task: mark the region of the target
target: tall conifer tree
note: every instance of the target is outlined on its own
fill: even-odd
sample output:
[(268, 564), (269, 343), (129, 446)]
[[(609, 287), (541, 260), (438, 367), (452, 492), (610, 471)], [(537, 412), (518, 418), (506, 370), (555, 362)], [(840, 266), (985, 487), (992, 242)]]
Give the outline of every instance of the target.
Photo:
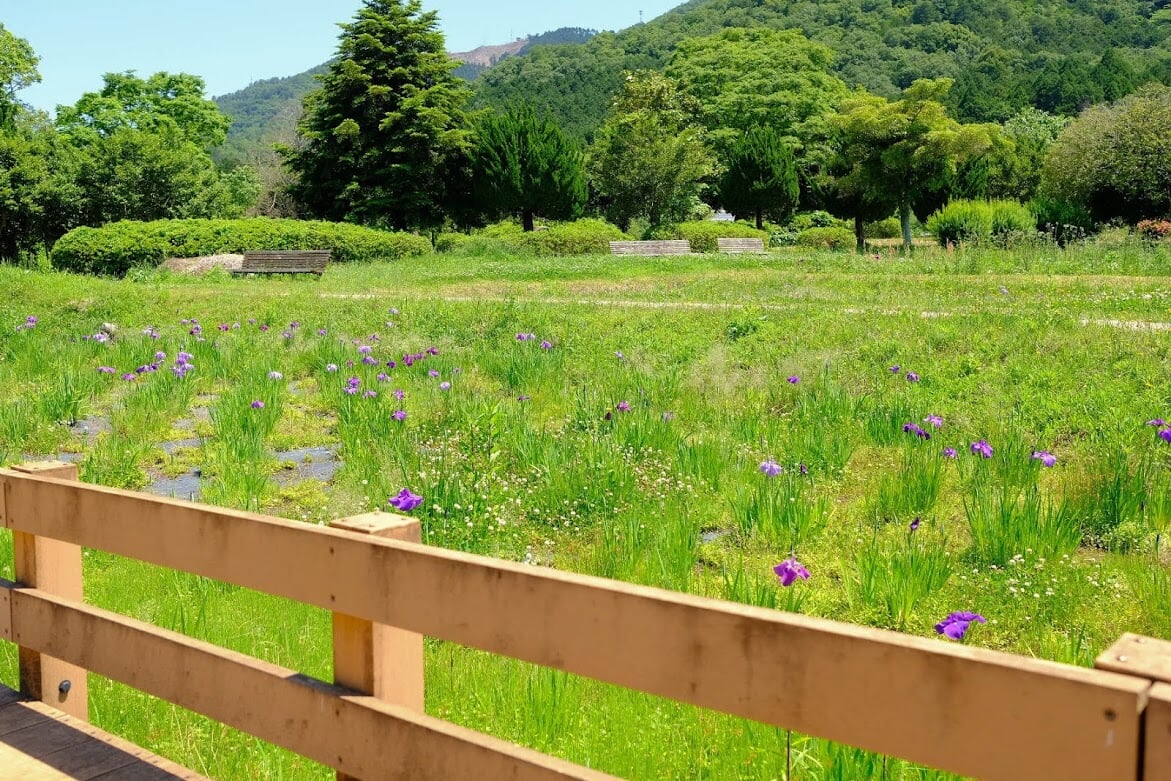
[(452, 171), (466, 149), (468, 138), (464, 108), (469, 90), (451, 74), (456, 64), (447, 55), (434, 12), (424, 12), (419, 0), (365, 0), (351, 23), (343, 24), (337, 53), (323, 77), (321, 89), (307, 96), (300, 129), (306, 141), (302, 149), (286, 150), (287, 164), (299, 179), (289, 190), (312, 216), (404, 230), (441, 224)]

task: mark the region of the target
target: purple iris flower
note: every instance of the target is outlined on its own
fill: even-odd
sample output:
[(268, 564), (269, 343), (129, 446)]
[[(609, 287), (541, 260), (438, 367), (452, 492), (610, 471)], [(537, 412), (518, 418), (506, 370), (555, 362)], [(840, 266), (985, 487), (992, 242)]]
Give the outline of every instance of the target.
[(783, 472), (783, 468), (779, 463), (772, 459), (768, 459), (760, 463), (759, 471), (770, 478), (775, 477)]
[(918, 374), (912, 371), (907, 371), (904, 376), (907, 381), (912, 383), (919, 382), (920, 378)]
[(25, 328), (35, 328), (39, 321), (37, 317), (32, 315), (28, 315), (25, 320)]
[(339, 368), (337, 364), (333, 363), (329, 363), (326, 367), (326, 372), (337, 372)]
[(616, 406), (616, 411), (627, 413), (631, 411), (630, 403), (624, 400), (619, 402)]
[(918, 530), (921, 524), (921, 520), (918, 516), (914, 518), (909, 527), (911, 532), (914, 532)]
[(1161, 429), (1158, 433), (1158, 437), (1166, 442), (1171, 443), (1171, 429)]
[(400, 422), (406, 419), (407, 415), (406, 411), (400, 409), (392, 413), (392, 418)]
[(1040, 451), (1033, 451), (1031, 455), (1032, 459), (1041, 461), (1044, 467), (1053, 467), (1057, 462), (1057, 457), (1045, 449)]
[(137, 377), (137, 375), (133, 373), (126, 373), (121, 375), (121, 379), (125, 381), (134, 381)]
[(266, 324), (262, 324), (258, 329), (262, 332), (266, 332), (269, 330), (269, 326)]
[(388, 504), (403, 512), (408, 512), (416, 508), (422, 501), (422, 496), (411, 493), (409, 489), (404, 488), (395, 496), (388, 499)]
[(378, 395), (377, 391), (372, 390), (368, 390), (363, 393), (363, 397), (368, 398), (374, 398)]
[(403, 400), (405, 396), (405, 392), (401, 389), (396, 389), (393, 394), (397, 400)]
[(440, 372), (437, 370), (433, 369), (428, 371), (428, 375), (433, 378), (436, 378), (440, 376)]
[(358, 347), (358, 353), (364, 355), (369, 355), (372, 351), (372, 347), (368, 345), (362, 345)]
[(980, 614), (967, 611), (951, 612), (943, 621), (935, 625), (936, 632), (957, 641), (963, 640), (970, 625), (975, 622), (985, 623), (986, 619)]
[(545, 350), (549, 350), (553, 348), (553, 343), (547, 340), (543, 340), (540, 345), (541, 349)]
[(324, 328), (321, 328), (316, 331), (317, 335), (323, 337), (327, 335), (328, 331)]
[(941, 428), (944, 422), (941, 416), (930, 414), (924, 418), (924, 422), (928, 423), (935, 428)]
[(231, 327), (226, 323), (222, 323), (217, 326), (218, 330), (223, 332), (227, 332)]
[(389, 376), (385, 373), (379, 373), (376, 377), (377, 382), (389, 382)]
[(104, 366), (100, 366), (96, 369), (99, 373), (108, 374), (112, 374), (116, 373), (116, 369), (114, 367)]
[(529, 333), (516, 333), (516, 341), (527, 341), (535, 339), (535, 334)]
[(523, 402), (531, 400), (531, 396), (522, 394), (518, 396), (518, 400), (519, 402)]
[(807, 475), (809, 471), (807, 467), (804, 463), (799, 463), (798, 470), (801, 475)]
[(810, 577), (810, 573), (805, 567), (796, 560), (795, 555), (774, 566), (773, 570), (780, 579), (782, 587), (790, 587), (797, 579), (808, 580)]
[(439, 351), (437, 347), (431, 346), (426, 351), (428, 355), (435, 356), (439, 355)]
[(800, 382), (799, 376), (793, 375), (787, 378), (787, 382), (794, 385)]
[(1146, 425), (1153, 426), (1161, 428), (1168, 425), (1164, 419), (1160, 418), (1156, 418), (1149, 421), (1147, 421)]
[(251, 402), (251, 407), (254, 409), (262, 409), (265, 407), (265, 403), (261, 400), (255, 400)]
[(955, 448), (949, 447), (945, 447), (942, 452), (943, 457), (951, 459), (955, 459), (958, 458), (958, 454)]
[(445, 391), (450, 390), (451, 386), (451, 382), (445, 381), (440, 383), (438, 387), (441, 391)]
[(894, 374), (898, 374), (901, 370), (901, 367), (898, 365), (894, 365), (890, 367), (889, 366), (889, 371)]
[(975, 442), (970, 445), (970, 452), (974, 455), (979, 455), (986, 459), (992, 457), (993, 453), (993, 449), (989, 443), (986, 440), (982, 439), (976, 442)]

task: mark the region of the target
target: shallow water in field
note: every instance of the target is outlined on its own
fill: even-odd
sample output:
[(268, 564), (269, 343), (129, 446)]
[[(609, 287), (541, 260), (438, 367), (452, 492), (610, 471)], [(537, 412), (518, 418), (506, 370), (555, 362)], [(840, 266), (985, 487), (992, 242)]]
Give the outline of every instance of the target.
[(334, 449), (327, 446), (317, 446), (286, 451), (278, 451), (273, 455), (287, 467), (273, 476), (275, 481), (283, 485), (310, 479), (326, 482), (332, 479), (342, 466), (342, 462), (338, 460)]
[(157, 495), (192, 501), (196, 501), (200, 498), (201, 488), (201, 478), (198, 472), (194, 470), (173, 478), (162, 476), (158, 477), (146, 488), (147, 492)]

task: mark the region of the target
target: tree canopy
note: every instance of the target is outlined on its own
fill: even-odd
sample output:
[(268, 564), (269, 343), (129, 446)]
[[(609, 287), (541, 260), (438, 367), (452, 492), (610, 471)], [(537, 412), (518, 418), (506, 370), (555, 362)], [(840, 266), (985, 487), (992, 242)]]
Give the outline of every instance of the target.
[(738, 136), (755, 126), (768, 126), (788, 137), (790, 145), (796, 146), (808, 134), (806, 125), (830, 114), (849, 93), (844, 82), (828, 72), (834, 54), (828, 46), (810, 41), (798, 31), (732, 28), (711, 36), (682, 39), (664, 74), (677, 81), (680, 90), (694, 98), (701, 107), (699, 118), (717, 149), (727, 149)]
[(1048, 195), (1085, 206), (1099, 220), (1122, 218), (1132, 221), (1171, 214), (1171, 88), (1150, 84), (1117, 103), (1090, 108), (1075, 120), (1057, 137), (1047, 155), (1043, 175), (1042, 190)]
[(39, 60), (31, 46), (27, 41), (12, 34), (0, 22), (0, 129), (11, 128), (19, 105), (16, 95), (23, 88), (41, 80), (37, 68)]
[(863, 194), (868, 200), (886, 203), (899, 211), (905, 246), (911, 245), (911, 213), (919, 201), (928, 213), (946, 199), (946, 192), (953, 183), (959, 163), (980, 153), (991, 145), (990, 128), (979, 125), (961, 125), (949, 117), (942, 101), (951, 86), (951, 79), (916, 81), (898, 101), (891, 102), (877, 96), (863, 94), (845, 101), (840, 113), (830, 120), (838, 132), (842, 160), (850, 162), (844, 177), (848, 183), (844, 189)]
[(194, 75), (159, 72), (144, 80), (131, 72), (104, 74), (102, 90), (84, 94), (74, 106), (58, 106), (57, 127), (81, 143), (111, 136), (120, 130), (128, 129), (175, 137), (205, 150), (223, 143), (231, 121), (219, 109), (214, 102), (204, 97), (205, 87), (203, 79)]
[(364, 0), (353, 21), (343, 24), (337, 54), (321, 80), (321, 89), (307, 97), (300, 128), (305, 140), (304, 148), (287, 151), (288, 166), (299, 178), (290, 189), (312, 216), (404, 229), (441, 224), (449, 175), (467, 150), (469, 131), (464, 112), (468, 89), (451, 74), (456, 64), (447, 57), (435, 12), (423, 12), (420, 0)]

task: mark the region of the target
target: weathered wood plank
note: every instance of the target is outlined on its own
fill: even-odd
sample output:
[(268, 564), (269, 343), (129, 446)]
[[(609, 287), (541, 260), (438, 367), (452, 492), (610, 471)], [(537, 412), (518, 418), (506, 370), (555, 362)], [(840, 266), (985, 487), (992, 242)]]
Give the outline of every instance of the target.
[(1132, 633), (1126, 633), (1109, 648), (1099, 655), (1095, 661), (1095, 668), (1148, 678), (1147, 680), (1171, 683), (1171, 641), (1148, 637)]
[(686, 240), (658, 240), (654, 241), (612, 241), (608, 243), (612, 255), (639, 255), (646, 256), (669, 255), (685, 255), (691, 252), (690, 243)]
[(1121, 779), (1137, 774), (1140, 703), (1148, 683), (1137, 678), (1040, 661), (933, 640), (505, 562), (391, 540), (382, 540), (256, 515), (0, 471), (11, 526), (258, 589), (355, 616), (934, 766), (983, 778)]
[(314, 273), (320, 275), (326, 270), (330, 257), (330, 250), (304, 250), (300, 251), (249, 251), (244, 253), (241, 268), (232, 270), (232, 274), (264, 273)]
[(167, 760), (154, 756), (145, 750), (37, 701), (22, 701), (17, 693), (0, 685), (0, 779), (57, 779), (79, 781), (90, 779), (127, 779), (145, 771), (160, 779), (186, 779), (207, 781), (202, 776)]
[(758, 238), (717, 238), (717, 244), (718, 252), (726, 254), (759, 253), (765, 253), (765, 247), (762, 239)]
[(293, 671), (104, 611), (33, 590), (12, 591), (14, 630), (21, 642), (215, 719), (357, 777), (366, 779), (479, 778), (548, 781), (559, 778), (598, 781), (612, 777), (370, 697), (347, 694), (348, 690), (301, 676)]
[(1145, 759), (1142, 777), (1143, 781), (1171, 781), (1171, 683), (1157, 683), (1150, 689), (1145, 721)]

